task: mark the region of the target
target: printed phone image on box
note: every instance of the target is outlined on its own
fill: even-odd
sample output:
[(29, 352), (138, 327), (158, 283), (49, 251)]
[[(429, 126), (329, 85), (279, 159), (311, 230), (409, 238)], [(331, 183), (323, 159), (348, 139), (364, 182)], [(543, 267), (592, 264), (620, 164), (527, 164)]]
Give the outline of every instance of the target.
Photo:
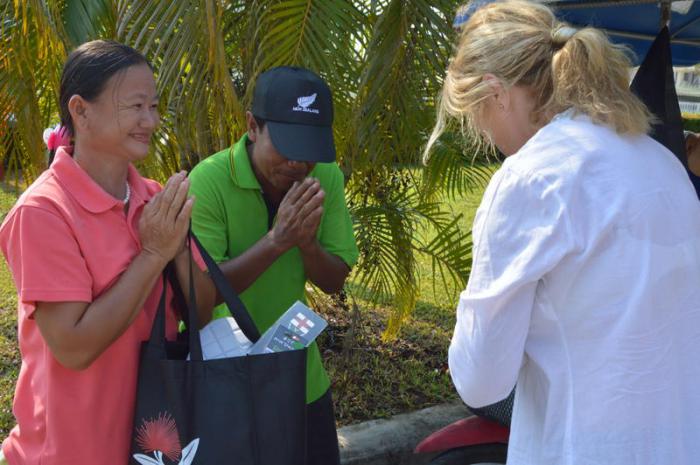
[(297, 301), (277, 320), (253, 346), (249, 353), (254, 354), (267, 353), (298, 349), (309, 346), (327, 326), (327, 322), (303, 303)]

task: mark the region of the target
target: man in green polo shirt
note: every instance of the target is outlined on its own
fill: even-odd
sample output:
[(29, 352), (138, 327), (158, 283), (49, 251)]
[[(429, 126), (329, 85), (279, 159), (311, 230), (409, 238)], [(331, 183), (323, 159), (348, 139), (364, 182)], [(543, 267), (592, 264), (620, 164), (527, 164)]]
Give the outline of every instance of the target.
[[(251, 111), (246, 113), (247, 132), (230, 148), (210, 156), (195, 167), (190, 176), (192, 193), (196, 198), (192, 219), (193, 230), (204, 246), (218, 263), (248, 309), (262, 334), (297, 300), (305, 301), (305, 285), (308, 280), (329, 294), (340, 291), (358, 256), (351, 220), (345, 201), (343, 176), (335, 160), (335, 149), (332, 130), (333, 110), (330, 90), (325, 82), (309, 70), (290, 67), (278, 67), (261, 74), (257, 79)], [(307, 464), (332, 465), (340, 463), (329, 379), (323, 367), (316, 343), (309, 348), (307, 363)], [(226, 307), (217, 307), (215, 317), (229, 316)]]

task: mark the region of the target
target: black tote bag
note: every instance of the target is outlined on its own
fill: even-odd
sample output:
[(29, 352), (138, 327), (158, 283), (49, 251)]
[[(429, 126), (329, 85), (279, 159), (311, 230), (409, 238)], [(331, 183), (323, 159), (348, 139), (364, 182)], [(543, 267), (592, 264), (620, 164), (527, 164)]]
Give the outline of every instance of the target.
[[(165, 337), (166, 271), (164, 275), (164, 286), (149, 340), (142, 344), (130, 460), (131, 465), (304, 465), (306, 455), (306, 408), (305, 401), (306, 349), (284, 352), (203, 361), (196, 315), (196, 305), (190, 256), (190, 300), (187, 306), (187, 326), (189, 335), (180, 341), (167, 341)], [(195, 237), (191, 235), (190, 248), (196, 243), (206, 263), (211, 277), (239, 326), (248, 339), (255, 343), (260, 335), (245, 307), (229, 285), (218, 267)]]

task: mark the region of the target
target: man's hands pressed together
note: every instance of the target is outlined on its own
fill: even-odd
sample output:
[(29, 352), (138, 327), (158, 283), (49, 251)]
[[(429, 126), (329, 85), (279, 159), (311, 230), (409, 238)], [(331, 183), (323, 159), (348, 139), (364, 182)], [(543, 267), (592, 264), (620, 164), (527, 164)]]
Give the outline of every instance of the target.
[(323, 202), (325, 195), (318, 180), (313, 178), (307, 178), (301, 182), (295, 182), (283, 199), (279, 207), (275, 223), (270, 232), (270, 238), (280, 251), (285, 252), (296, 245), (303, 250), (308, 249), (315, 240), (318, 229), (323, 212)]

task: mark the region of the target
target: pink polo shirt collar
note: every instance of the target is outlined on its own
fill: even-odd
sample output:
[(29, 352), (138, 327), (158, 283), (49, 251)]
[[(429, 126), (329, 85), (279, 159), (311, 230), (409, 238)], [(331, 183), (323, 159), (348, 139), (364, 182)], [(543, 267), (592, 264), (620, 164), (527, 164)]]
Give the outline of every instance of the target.
[[(51, 167), (57, 180), (68, 193), (84, 208), (92, 213), (102, 213), (118, 206), (123, 206), (123, 202), (108, 193), (91, 178), (85, 170), (81, 168), (72, 157), (73, 147), (64, 146), (58, 148)], [(136, 207), (144, 203), (149, 196), (142, 178), (132, 164), (129, 164), (127, 178), (131, 191), (130, 202), (132, 207)]]

